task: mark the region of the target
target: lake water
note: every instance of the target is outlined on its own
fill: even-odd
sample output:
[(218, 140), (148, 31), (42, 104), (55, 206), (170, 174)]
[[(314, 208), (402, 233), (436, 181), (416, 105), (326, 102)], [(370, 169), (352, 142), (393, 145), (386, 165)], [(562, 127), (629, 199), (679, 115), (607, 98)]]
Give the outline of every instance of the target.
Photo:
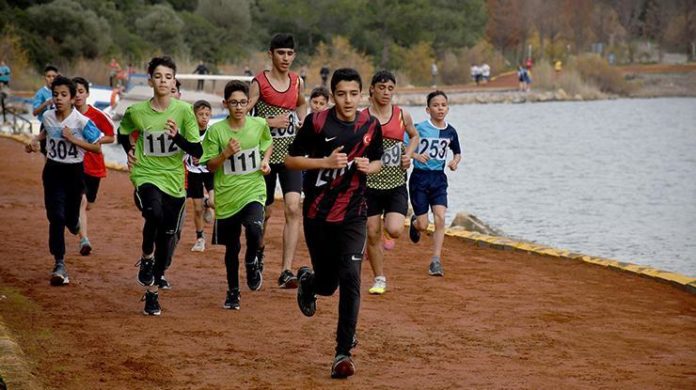
[[(448, 221), (459, 211), (467, 211), (508, 236), (583, 253), (651, 266), (696, 277), (696, 112), (696, 98), (662, 98), (657, 99), (451, 106), (448, 119), (458, 130), (463, 151), (463, 160), (456, 172), (447, 171), (450, 183)], [(125, 157), (119, 147), (112, 145), (104, 149), (108, 159), (123, 162)], [(406, 107), (417, 122), (428, 118), (423, 107)]]

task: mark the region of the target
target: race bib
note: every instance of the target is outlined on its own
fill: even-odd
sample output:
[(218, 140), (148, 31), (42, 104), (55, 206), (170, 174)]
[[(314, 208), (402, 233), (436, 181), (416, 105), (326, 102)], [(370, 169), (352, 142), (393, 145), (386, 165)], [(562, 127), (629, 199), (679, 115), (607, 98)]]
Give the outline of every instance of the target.
[[(299, 123), (299, 118), (295, 112), (290, 112), (290, 122), (287, 128), (271, 128), (270, 130), (272, 138), (282, 138), (293, 137), (296, 135), (297, 127)], [(287, 113), (282, 115), (288, 115)]]
[(47, 149), (47, 157), (53, 160), (68, 163), (79, 162), (81, 161), (79, 152), (76, 145), (62, 138), (48, 138), (46, 147)]
[(424, 154), (428, 155), (431, 159), (440, 160), (446, 160), (447, 152), (447, 148), (451, 140), (443, 138), (422, 138), (420, 141), (418, 154)]
[(258, 146), (251, 149), (242, 150), (232, 156), (226, 160), (223, 165), (224, 174), (229, 175), (240, 175), (258, 171), (260, 168), (260, 155)]
[(172, 138), (170, 138), (166, 132), (155, 132), (145, 131), (143, 135), (143, 153), (145, 156), (162, 157), (171, 156), (179, 152), (179, 148), (174, 142)]
[(382, 157), (382, 162), (383, 166), (388, 167), (397, 167), (401, 166), (402, 147), (402, 143), (398, 141), (398, 143), (389, 148), (385, 149)]
[(331, 182), (337, 178), (345, 174), (353, 165), (353, 161), (350, 161), (345, 168), (325, 169), (320, 169), (318, 173), (316, 182), (316, 186), (319, 187)]

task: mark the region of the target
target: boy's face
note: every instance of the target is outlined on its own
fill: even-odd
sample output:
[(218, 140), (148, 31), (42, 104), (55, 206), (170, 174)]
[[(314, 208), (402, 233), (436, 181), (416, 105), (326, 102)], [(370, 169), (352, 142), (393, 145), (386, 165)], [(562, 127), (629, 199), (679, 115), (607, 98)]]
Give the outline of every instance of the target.
[(447, 100), (443, 95), (439, 95), (432, 98), (427, 108), (426, 107), (426, 112), (430, 115), (432, 119), (439, 121), (443, 121), (447, 114), (449, 109)]
[(163, 65), (158, 65), (154, 70), (148, 81), (148, 83), (153, 89), (155, 96), (165, 96), (170, 95), (173, 88), (175, 89), (175, 85), (176, 81), (173, 69), (170, 68)]
[(358, 104), (359, 104), (361, 96), (361, 91), (359, 83), (356, 81), (339, 81), (333, 92), (333, 96), (338, 117), (342, 120), (347, 121), (351, 121), (355, 119)]
[(208, 126), (209, 121), (212, 113), (210, 109), (206, 107), (200, 107), (195, 113), (199, 129), (206, 129)]
[(50, 88), (52, 83), (56, 77), (57, 77), (58, 73), (52, 70), (48, 70), (44, 75), (46, 86)]
[(65, 85), (57, 85), (53, 90), (53, 101), (55, 106), (58, 111), (65, 111), (72, 107), (72, 105), (74, 102), (74, 98), (75, 97), (71, 96), (69, 87)]
[(270, 56), (274, 67), (281, 72), (288, 72), (294, 60), (295, 56), (295, 50), (288, 48), (278, 48), (268, 52)]
[(80, 107), (81, 107), (87, 104), (87, 99), (89, 95), (85, 86), (79, 83), (76, 83), (76, 93), (74, 101), (75, 106)]
[(171, 90), (171, 96), (177, 99), (180, 99), (181, 97), (181, 93), (179, 89), (175, 85)]
[(317, 96), (315, 97), (310, 99), (310, 104), (311, 112), (318, 112), (326, 110), (328, 107), (328, 103), (327, 99), (323, 96)]
[(227, 100), (223, 101), (223, 104), (228, 108), (230, 116), (236, 120), (240, 120), (244, 118), (246, 114), (248, 102), (249, 102), (248, 97), (244, 92), (240, 91), (234, 91)]
[(379, 82), (370, 87), (370, 91), (372, 94), (373, 101), (380, 105), (386, 105), (390, 104), (396, 85), (391, 81), (387, 81), (385, 82)]

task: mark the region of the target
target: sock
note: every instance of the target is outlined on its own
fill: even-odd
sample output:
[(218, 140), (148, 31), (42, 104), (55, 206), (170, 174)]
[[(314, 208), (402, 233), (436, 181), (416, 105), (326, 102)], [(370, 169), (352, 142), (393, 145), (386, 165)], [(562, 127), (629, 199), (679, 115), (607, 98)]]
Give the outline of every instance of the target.
[(142, 258), (145, 259), (150, 260), (154, 258), (154, 251), (152, 254), (146, 255), (142, 255)]
[(62, 264), (64, 265), (64, 259), (62, 258), (55, 258), (55, 265)]
[(432, 258), (432, 262), (438, 262), (439, 264), (440, 260), (440, 256), (433, 256)]
[(200, 239), (204, 237), (204, 231), (202, 230), (198, 231), (197, 229), (196, 234), (197, 239)]

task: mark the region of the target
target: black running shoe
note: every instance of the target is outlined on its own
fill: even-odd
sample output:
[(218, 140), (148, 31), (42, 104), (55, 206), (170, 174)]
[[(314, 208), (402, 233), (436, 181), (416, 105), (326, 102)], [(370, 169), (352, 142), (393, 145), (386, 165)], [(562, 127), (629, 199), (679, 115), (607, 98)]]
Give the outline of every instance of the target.
[(421, 234), (415, 226), (415, 222), (417, 218), (415, 215), (412, 215), (410, 222), (409, 232), (409, 236), (410, 240), (414, 243), (418, 243), (420, 239)]
[(66, 269), (64, 263), (57, 263), (55, 266), (51, 276), (50, 283), (53, 286), (60, 286), (69, 284), (69, 277)]
[(170, 290), (172, 287), (171, 285), (165, 277), (163, 274), (161, 277), (155, 280), (155, 284), (159, 287), (158, 288), (166, 290)]
[(226, 298), (225, 302), (223, 306), (225, 309), (236, 310), (240, 310), (240, 294), (238, 289), (236, 289), (232, 291), (227, 291)]
[(247, 284), (250, 290), (254, 291), (258, 291), (261, 287), (263, 282), (263, 278), (261, 270), (259, 266), (258, 259), (255, 259), (254, 262), (245, 264), (246, 268)]
[(281, 274), (278, 280), (278, 284), (280, 288), (291, 289), (297, 288), (298, 284), (298, 279), (294, 276), (290, 270), (284, 270)]
[(257, 251), (256, 257), (258, 261), (259, 265), (260, 272), (262, 273), (264, 269), (264, 257), (265, 245), (264, 247), (260, 247)]
[(148, 259), (142, 258), (134, 265), (139, 266), (139, 270), (137, 278), (138, 282), (143, 286), (151, 286), (155, 283), (154, 272), (154, 259)]
[(346, 355), (340, 354), (336, 356), (332, 366), (331, 377), (335, 379), (344, 379), (350, 376), (354, 375), (356, 369), (351, 357)]
[(298, 277), (298, 286), (297, 299), (299, 308), (304, 315), (310, 317), (314, 315), (316, 311), (316, 297), (314, 293), (309, 292), (306, 285), (309, 279), (313, 274), (310, 268), (305, 266), (300, 268), (297, 273)]
[(143, 314), (147, 315), (151, 315), (158, 316), (161, 314), (161, 308), (158, 301), (158, 293), (156, 292), (146, 291), (146, 292), (141, 301), (145, 301), (145, 306), (143, 312)]

